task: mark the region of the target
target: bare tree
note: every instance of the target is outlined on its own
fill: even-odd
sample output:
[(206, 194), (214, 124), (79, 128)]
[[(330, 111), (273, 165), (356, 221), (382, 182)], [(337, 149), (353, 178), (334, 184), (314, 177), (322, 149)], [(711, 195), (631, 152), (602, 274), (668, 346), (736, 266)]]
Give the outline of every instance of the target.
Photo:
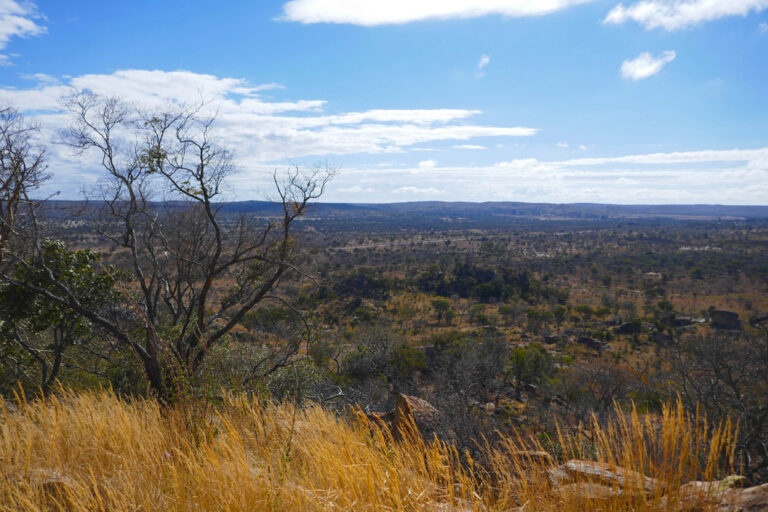
[(753, 330), (742, 332), (715, 332), (704, 337), (687, 335), (662, 353), (670, 369), (670, 378), (663, 382), (667, 396), (679, 396), (690, 410), (701, 406), (712, 421), (721, 421), (728, 417), (738, 419), (740, 433), (737, 443), (737, 450), (744, 464), (744, 471), (757, 481), (764, 481), (768, 476), (768, 332)]
[[(83, 92), (72, 96), (66, 104), (74, 120), (61, 139), (80, 153), (97, 156), (106, 172), (98, 197), (93, 197), (86, 211), (100, 234), (124, 254), (133, 279), (124, 291), (125, 307), (107, 313), (88, 308), (69, 287), (49, 272), (54, 287), (36, 287), (33, 291), (80, 314), (135, 352), (151, 386), (163, 398), (171, 397), (175, 383), (197, 371), (209, 351), (224, 340), (256, 305), (267, 299), (290, 304), (276, 292), (281, 278), (291, 272), (303, 275), (295, 265), (296, 243), (291, 235), (294, 222), (304, 213), (310, 201), (320, 197), (335, 171), (324, 167), (307, 172), (291, 169), (284, 178), (273, 177), (278, 196), (276, 219), (267, 221), (245, 216), (222, 216), (220, 199), (225, 181), (235, 170), (231, 154), (213, 141), (213, 119), (203, 117), (198, 110), (171, 109), (149, 113), (133, 109), (118, 100)], [(15, 283), (30, 288), (35, 284)], [(44, 259), (37, 264), (47, 267)]]
[(26, 121), (19, 111), (10, 107), (0, 108), (0, 267), (4, 264), (6, 247), (20, 223), (19, 215), (32, 206), (29, 194), (38, 187), (47, 178), (44, 148), (35, 142), (35, 138), (39, 131), (38, 127)]

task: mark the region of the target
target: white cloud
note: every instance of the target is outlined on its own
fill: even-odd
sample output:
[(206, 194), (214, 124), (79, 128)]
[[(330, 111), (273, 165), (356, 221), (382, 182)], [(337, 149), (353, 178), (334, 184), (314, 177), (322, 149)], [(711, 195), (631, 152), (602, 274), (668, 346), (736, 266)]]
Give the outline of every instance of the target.
[[(54, 138), (54, 131), (67, 125), (67, 115), (61, 111), (61, 101), (74, 89), (91, 89), (95, 93), (119, 97), (129, 102), (154, 108), (162, 108), (170, 104), (196, 105), (205, 99), (207, 112), (217, 112), (217, 133), (222, 134), (221, 142), (236, 151), (241, 169), (249, 171), (269, 162), (355, 154), (403, 153), (434, 142), (449, 141), (470, 143), (475, 137), (514, 137), (534, 135), (538, 130), (524, 127), (489, 126), (473, 123), (471, 118), (480, 114), (479, 110), (453, 109), (374, 109), (357, 112), (327, 113), (325, 100), (303, 99), (292, 101), (275, 101), (264, 96), (264, 91), (277, 89), (276, 84), (258, 85), (239, 79), (182, 71), (134, 70), (121, 70), (111, 74), (92, 74), (60, 79), (46, 75), (33, 75), (27, 78), (33, 81), (30, 88), (0, 88), (0, 104), (11, 104), (26, 112), (47, 129), (47, 137)], [(66, 169), (74, 177), (64, 178), (65, 172), (56, 174), (57, 186), (75, 193), (79, 188), (83, 172), (64, 148), (56, 146), (51, 149), (52, 168)], [(91, 176), (97, 175), (93, 167), (89, 172)]]
[[(392, 201), (404, 196), (409, 200), (484, 201), (514, 201), (572, 203), (577, 202), (665, 204), (768, 204), (768, 147), (755, 149), (713, 150), (645, 154), (552, 161), (524, 158), (488, 165), (455, 166), (439, 165), (425, 169), (413, 166), (381, 168), (368, 167), (346, 168), (337, 179), (336, 186), (351, 184), (374, 188), (379, 191), (392, 190), (390, 194), (380, 192), (371, 199), (378, 201)], [(333, 189), (327, 200), (332, 200)]]
[(445, 193), (445, 191), (436, 189), (432, 187), (426, 188), (420, 188), (412, 186), (405, 186), (392, 191), (395, 194), (401, 194), (424, 195), (440, 195)]
[(576, 166), (593, 166), (611, 164), (650, 164), (654, 165), (663, 164), (711, 163), (726, 162), (745, 162), (752, 166), (761, 167), (768, 170), (768, 147), (759, 149), (743, 150), (739, 149), (729, 150), (710, 150), (683, 152), (658, 153), (601, 158), (586, 158), (569, 160), (560, 163), (565, 165)]
[(768, 0), (644, 0), (625, 7), (622, 3), (618, 5), (611, 10), (604, 19), (604, 23), (620, 24), (632, 20), (642, 25), (648, 30), (659, 28), (669, 31), (685, 28), (704, 22), (715, 20), (724, 17), (740, 15), (745, 16), (753, 11), (758, 12), (768, 8)]
[(350, 187), (337, 189), (339, 193), (371, 193), (376, 191), (372, 188), (363, 187), (359, 185), (355, 185)]
[(566, 142), (558, 142), (556, 145), (561, 148), (568, 148), (569, 146), (570, 145)]
[(623, 78), (635, 81), (647, 78), (658, 73), (666, 64), (673, 61), (676, 57), (675, 51), (666, 51), (657, 57), (653, 57), (647, 52), (642, 53), (635, 58), (630, 60), (625, 60), (622, 64), (620, 70)]
[(292, 0), (284, 4), (282, 19), (304, 23), (340, 23), (370, 26), (389, 24), (399, 24), (431, 19), (471, 18), (492, 15), (516, 17), (544, 15), (576, 5), (590, 2), (594, 0), (409, 0)]
[(471, 150), (483, 150), (487, 149), (486, 147), (481, 145), (467, 144), (463, 144), (459, 145), (455, 145), (452, 147), (456, 149)]
[(764, 22), (761, 22), (758, 26), (758, 31), (759, 29), (760, 33), (767, 33), (768, 31), (768, 23)]
[(483, 54), (478, 61), (475, 72), (475, 78), (481, 78), (485, 76), (485, 69), (490, 62), (490, 56)]
[[(45, 32), (46, 28), (37, 23), (41, 16), (38, 13), (35, 5), (31, 2), (14, 0), (0, 0), (0, 50), (5, 50), (11, 39), (15, 37), (27, 37), (39, 35)], [(8, 55), (0, 54), (0, 64), (8, 64), (10, 59)]]

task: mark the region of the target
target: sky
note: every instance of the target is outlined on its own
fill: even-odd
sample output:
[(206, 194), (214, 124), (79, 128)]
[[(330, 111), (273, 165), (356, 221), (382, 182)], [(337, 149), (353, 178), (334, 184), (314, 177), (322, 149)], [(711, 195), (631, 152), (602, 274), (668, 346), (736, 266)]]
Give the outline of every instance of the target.
[(238, 171), (226, 187), (227, 200), (263, 199), (271, 194), (271, 173), (295, 166), (330, 165), (340, 170), (322, 200), (344, 202), (461, 201), (587, 202), (629, 204), (768, 204), (768, 0), (539, 0), (131, 0), (0, 0), (0, 105), (16, 106), (41, 127), (52, 177), (40, 193), (76, 200), (104, 176), (92, 155), (76, 155), (58, 143), (56, 133), (69, 123), (61, 101), (74, 90), (85, 89), (149, 108), (172, 103), (190, 105), (205, 101), (216, 108), (216, 140), (234, 152)]

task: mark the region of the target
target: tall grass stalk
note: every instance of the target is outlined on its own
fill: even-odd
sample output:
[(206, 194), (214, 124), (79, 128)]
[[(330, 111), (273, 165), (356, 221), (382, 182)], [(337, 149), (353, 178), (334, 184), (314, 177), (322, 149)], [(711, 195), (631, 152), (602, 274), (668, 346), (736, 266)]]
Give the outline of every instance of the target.
[[(287, 511), (343, 510), (426, 511), (589, 510), (597, 500), (602, 510), (674, 510), (678, 503), (677, 490), (681, 483), (696, 479), (714, 479), (733, 472), (735, 426), (727, 422), (712, 429), (700, 414), (688, 415), (680, 403), (667, 406), (660, 417), (644, 417), (633, 410), (605, 426), (594, 420), (578, 434), (566, 434), (562, 429), (550, 436), (512, 435), (493, 447), (485, 442), (481, 463), (443, 442), (424, 442), (414, 429), (397, 443), (388, 432), (358, 412), (343, 420), (318, 407), (296, 408), (293, 404), (269, 405), (242, 395), (229, 395), (202, 419), (203, 430), (190, 431), (188, 411), (161, 406), (152, 400), (125, 401), (109, 392), (82, 394), (63, 391), (51, 398), (30, 402), (20, 401), (11, 413), (9, 405), (0, 400), (0, 511), (70, 510), (75, 511), (251, 511), (258, 510)], [(570, 458), (587, 458), (636, 471), (621, 488), (613, 484), (609, 495), (594, 495), (583, 479), (567, 484), (551, 485), (549, 470)], [(531, 455), (531, 450), (546, 450), (555, 455), (555, 461)], [(643, 475), (657, 479), (658, 484), (646, 489)]]

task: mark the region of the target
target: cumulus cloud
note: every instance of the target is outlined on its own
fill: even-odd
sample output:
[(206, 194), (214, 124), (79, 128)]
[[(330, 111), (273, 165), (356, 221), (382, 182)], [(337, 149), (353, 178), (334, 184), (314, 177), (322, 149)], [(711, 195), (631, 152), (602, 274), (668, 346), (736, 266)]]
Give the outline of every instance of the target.
[[(38, 13), (35, 5), (30, 2), (14, 0), (0, 0), (0, 51), (5, 50), (10, 40), (16, 37), (27, 37), (39, 35), (45, 32), (46, 28), (36, 23), (41, 17)], [(0, 64), (9, 64), (9, 56), (0, 52)]]
[(590, 2), (594, 0), (417, 0), (292, 0), (284, 4), (282, 19), (304, 23), (339, 23), (372, 26), (390, 24), (400, 24), (432, 19), (471, 18), (492, 15), (518, 17), (544, 15), (576, 5)]
[(485, 76), (485, 69), (490, 62), (490, 56), (483, 54), (479, 59), (476, 66), (475, 75), (476, 78), (481, 78)]
[(630, 60), (626, 60), (622, 63), (620, 71), (622, 76), (626, 79), (636, 81), (644, 79), (654, 75), (661, 71), (664, 66), (676, 58), (676, 53), (673, 51), (666, 51), (654, 58), (649, 52), (643, 52), (635, 58)]
[[(91, 74), (62, 79), (44, 75), (29, 76), (33, 84), (27, 88), (0, 87), (0, 104), (11, 104), (26, 112), (48, 130), (47, 136), (53, 139), (55, 130), (66, 126), (67, 116), (61, 109), (61, 101), (75, 89), (87, 89), (99, 94), (119, 97), (129, 102), (151, 108), (163, 108), (171, 104), (199, 105), (204, 102), (204, 113), (217, 113), (217, 133), (227, 135), (220, 140), (235, 151), (244, 170), (256, 169), (265, 163), (310, 157), (326, 158), (334, 155), (401, 153), (415, 150), (420, 145), (443, 141), (470, 142), (477, 137), (514, 137), (535, 135), (537, 129), (524, 127), (490, 126), (472, 123), (472, 118), (480, 114), (479, 110), (453, 109), (374, 109), (356, 112), (326, 112), (326, 100), (302, 99), (291, 101), (276, 101), (265, 96), (265, 92), (279, 88), (276, 84), (253, 84), (241, 79), (181, 71), (135, 70), (122, 70), (109, 74)], [(83, 171), (75, 168), (65, 148), (53, 147), (51, 151), (52, 167), (64, 168), (79, 175), (72, 183), (81, 180)]]
[(632, 20), (642, 25), (648, 30), (659, 28), (669, 31), (686, 28), (691, 26), (729, 16), (745, 16), (751, 12), (758, 12), (768, 8), (768, 0), (644, 0), (625, 7), (622, 3), (616, 6), (604, 18), (604, 23), (620, 24)]
[(455, 145), (452, 147), (456, 149), (471, 150), (483, 150), (487, 149), (486, 147), (481, 145), (467, 144), (463, 144), (459, 145)]

